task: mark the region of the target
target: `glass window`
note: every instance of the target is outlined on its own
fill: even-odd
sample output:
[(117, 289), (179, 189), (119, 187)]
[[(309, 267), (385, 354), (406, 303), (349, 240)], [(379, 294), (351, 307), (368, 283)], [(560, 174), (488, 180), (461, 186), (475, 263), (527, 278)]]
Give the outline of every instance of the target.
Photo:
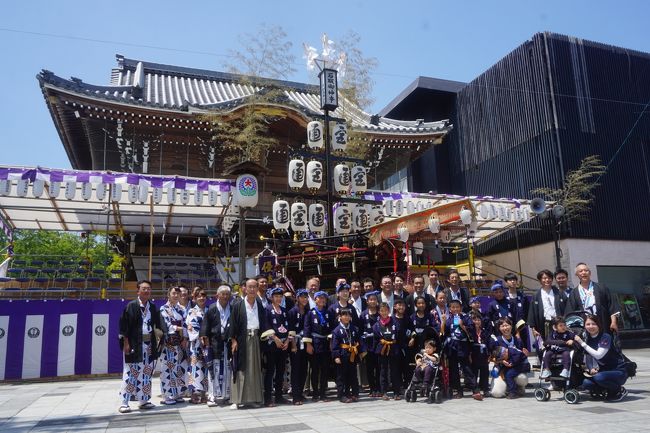
[(650, 328), (650, 267), (636, 266), (597, 266), (599, 282), (605, 284), (617, 298), (621, 307), (622, 317), (624, 325), (624, 329), (635, 329)]

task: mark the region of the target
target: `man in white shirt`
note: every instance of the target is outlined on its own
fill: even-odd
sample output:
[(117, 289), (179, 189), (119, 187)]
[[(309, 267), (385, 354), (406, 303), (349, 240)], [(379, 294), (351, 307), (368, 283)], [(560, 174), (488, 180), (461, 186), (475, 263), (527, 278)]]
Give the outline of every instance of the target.
[(384, 276), (381, 280), (381, 286), (380, 303), (387, 303), (389, 306), (389, 310), (392, 316), (393, 311), (394, 303), (395, 296), (393, 292), (393, 285), (392, 280), (390, 276)]
[(359, 280), (355, 279), (350, 282), (350, 302), (357, 312), (357, 316), (361, 318), (361, 313), (365, 310), (366, 306), (365, 300), (361, 294), (361, 284)]
[(598, 315), (603, 325), (603, 331), (611, 330), (613, 332), (618, 332), (618, 317), (620, 314), (620, 307), (617, 299), (604, 284), (600, 284), (591, 280), (591, 271), (588, 265), (584, 263), (579, 263), (575, 269), (575, 273), (580, 282), (578, 286), (572, 290), (567, 303), (566, 310), (566, 314), (574, 312), (588, 311), (595, 315)]

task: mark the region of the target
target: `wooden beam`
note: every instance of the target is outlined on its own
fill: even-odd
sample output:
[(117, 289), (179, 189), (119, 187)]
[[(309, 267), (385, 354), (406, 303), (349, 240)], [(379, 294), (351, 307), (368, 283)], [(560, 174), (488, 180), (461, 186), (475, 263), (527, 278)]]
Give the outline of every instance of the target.
[(49, 183), (45, 183), (45, 189), (49, 199), (51, 203), (58, 220), (62, 227), (64, 231), (68, 231), (68, 228), (63, 217), (62, 216), (59, 209), (55, 198), (49, 196)]

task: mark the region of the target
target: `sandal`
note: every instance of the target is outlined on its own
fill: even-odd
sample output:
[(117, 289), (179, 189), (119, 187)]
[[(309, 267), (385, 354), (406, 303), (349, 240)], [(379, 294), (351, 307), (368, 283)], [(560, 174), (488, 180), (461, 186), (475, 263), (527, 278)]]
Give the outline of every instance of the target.
[(139, 409), (143, 410), (147, 410), (152, 409), (156, 406), (150, 402), (147, 402), (140, 405), (139, 404)]
[(129, 413), (131, 412), (131, 408), (128, 406), (121, 406), (118, 408), (118, 412), (121, 413)]

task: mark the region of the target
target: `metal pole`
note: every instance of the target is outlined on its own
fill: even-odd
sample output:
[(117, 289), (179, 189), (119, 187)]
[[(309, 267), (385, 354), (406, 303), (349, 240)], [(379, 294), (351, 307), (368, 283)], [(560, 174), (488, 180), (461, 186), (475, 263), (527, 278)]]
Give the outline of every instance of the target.
[(246, 248), (246, 234), (245, 219), (246, 209), (242, 208), (240, 212), (239, 221), (239, 276), (238, 280), (241, 281), (245, 278), (246, 270), (246, 260), (245, 256)]
[(554, 221), (554, 242), (556, 261), (556, 271), (560, 269), (561, 269), (561, 259), (562, 253), (559, 242), (560, 242), (560, 233), (559, 226), (560, 222), (558, 221)]
[(329, 110), (325, 109), (324, 112), (325, 115), (324, 120), (325, 121), (324, 128), (324, 136), (325, 160), (327, 175), (327, 182), (326, 186), (327, 196), (327, 211), (328, 229), (327, 236), (334, 236), (333, 213), (332, 208), (333, 204), (332, 193), (332, 188), (334, 188), (332, 168), (330, 163), (330, 159), (329, 114)]
[(148, 269), (148, 280), (150, 281), (152, 278), (152, 264), (153, 242), (154, 234), (153, 215), (154, 211), (153, 196), (150, 196), (150, 229), (149, 246)]
[(522, 274), (521, 259), (519, 241), (518, 233), (519, 231), (518, 226), (519, 225), (515, 224), (515, 235), (517, 252), (518, 262), (518, 267), (519, 271), (518, 273), (520, 284), (522, 280)]

